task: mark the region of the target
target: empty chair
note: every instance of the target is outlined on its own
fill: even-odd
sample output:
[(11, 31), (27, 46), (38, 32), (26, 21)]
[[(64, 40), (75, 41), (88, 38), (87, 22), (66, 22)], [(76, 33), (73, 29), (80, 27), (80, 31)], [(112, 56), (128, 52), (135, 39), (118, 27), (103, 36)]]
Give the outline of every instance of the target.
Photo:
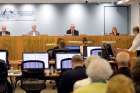
[(41, 90), (45, 88), (46, 88), (45, 81), (44, 76), (45, 78), (44, 68), (45, 70), (45, 65), (43, 61), (35, 60), (31, 60), (27, 61), (23, 61), (21, 67), (22, 71), (21, 86), (27, 93), (40, 93)]
[(0, 58), (0, 93), (12, 93), (13, 90), (11, 85), (7, 79), (8, 73), (7, 65), (4, 60), (1, 60)]

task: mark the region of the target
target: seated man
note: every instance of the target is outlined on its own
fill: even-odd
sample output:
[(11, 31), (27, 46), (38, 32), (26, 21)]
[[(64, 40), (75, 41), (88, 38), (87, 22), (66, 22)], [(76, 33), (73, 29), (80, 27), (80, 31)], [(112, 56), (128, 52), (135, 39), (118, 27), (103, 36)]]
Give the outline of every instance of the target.
[(71, 93), (73, 90), (73, 86), (76, 81), (83, 79), (87, 77), (86, 75), (85, 68), (83, 66), (83, 58), (81, 56), (77, 55), (75, 55), (74, 57), (73, 55), (72, 62), (72, 68), (73, 66), (72, 70), (69, 70), (63, 73), (58, 82), (58, 88), (57, 86), (58, 90), (58, 93)]
[(0, 33), (0, 36), (6, 36), (10, 35), (10, 34), (9, 30), (8, 32), (6, 26), (2, 26), (2, 29)]
[(31, 31), (27, 34), (31, 36), (37, 36), (41, 34), (37, 31), (37, 26), (36, 25), (32, 25), (32, 31)]
[(79, 36), (79, 31), (76, 30), (74, 25), (73, 24), (71, 25), (69, 30), (67, 30), (66, 34), (71, 34), (73, 36)]
[(130, 77), (130, 71), (128, 67), (129, 61), (130, 61), (130, 57), (128, 53), (126, 52), (121, 52), (117, 54), (116, 59), (118, 66), (118, 72), (119, 74), (123, 74), (129, 77)]

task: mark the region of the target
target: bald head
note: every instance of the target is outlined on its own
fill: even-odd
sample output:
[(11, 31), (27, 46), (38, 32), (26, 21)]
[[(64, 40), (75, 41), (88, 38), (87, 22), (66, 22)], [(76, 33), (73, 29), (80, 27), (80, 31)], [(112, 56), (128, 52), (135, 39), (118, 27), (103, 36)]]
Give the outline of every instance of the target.
[(77, 67), (78, 66), (83, 66), (83, 60), (82, 56), (78, 55), (76, 55), (72, 57), (72, 64), (73, 68)]
[(37, 27), (36, 25), (32, 25), (32, 31), (36, 31)]
[(116, 58), (117, 64), (118, 62), (118, 66), (128, 66), (129, 60), (130, 62), (130, 57), (128, 53), (126, 52), (121, 52), (117, 54)]

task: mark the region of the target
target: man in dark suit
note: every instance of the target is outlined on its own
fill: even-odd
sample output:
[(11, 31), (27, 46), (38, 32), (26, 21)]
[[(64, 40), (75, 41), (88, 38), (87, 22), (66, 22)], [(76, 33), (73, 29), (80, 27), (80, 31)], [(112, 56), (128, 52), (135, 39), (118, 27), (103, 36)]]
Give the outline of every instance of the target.
[(58, 93), (71, 93), (73, 90), (73, 86), (75, 82), (82, 79), (87, 78), (85, 68), (83, 66), (83, 58), (81, 56), (77, 55), (75, 55), (72, 59), (72, 68), (73, 66), (72, 70), (69, 70), (63, 73), (60, 78), (58, 82), (57, 89), (58, 87)]
[(0, 36), (6, 36), (10, 35), (10, 34), (9, 30), (8, 32), (6, 26), (2, 26), (2, 29), (0, 33)]
[(69, 30), (67, 30), (66, 34), (71, 34), (73, 36), (79, 36), (79, 31), (76, 30), (74, 25), (71, 25)]
[(126, 76), (131, 77), (130, 72), (130, 70), (128, 66), (130, 59), (130, 57), (128, 53), (126, 52), (121, 52), (117, 54), (116, 59), (118, 66), (118, 74), (122, 74)]

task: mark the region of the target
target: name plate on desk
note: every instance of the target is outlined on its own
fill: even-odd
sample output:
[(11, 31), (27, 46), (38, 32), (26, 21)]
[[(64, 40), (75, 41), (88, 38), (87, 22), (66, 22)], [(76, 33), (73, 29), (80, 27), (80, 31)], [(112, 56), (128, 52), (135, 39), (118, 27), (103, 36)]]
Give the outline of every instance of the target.
[(102, 43), (113, 44), (117, 43), (115, 42), (117, 41), (102, 41)]
[(82, 43), (82, 41), (77, 41), (79, 40), (75, 41), (77, 40), (73, 41), (67, 41), (70, 43)]

